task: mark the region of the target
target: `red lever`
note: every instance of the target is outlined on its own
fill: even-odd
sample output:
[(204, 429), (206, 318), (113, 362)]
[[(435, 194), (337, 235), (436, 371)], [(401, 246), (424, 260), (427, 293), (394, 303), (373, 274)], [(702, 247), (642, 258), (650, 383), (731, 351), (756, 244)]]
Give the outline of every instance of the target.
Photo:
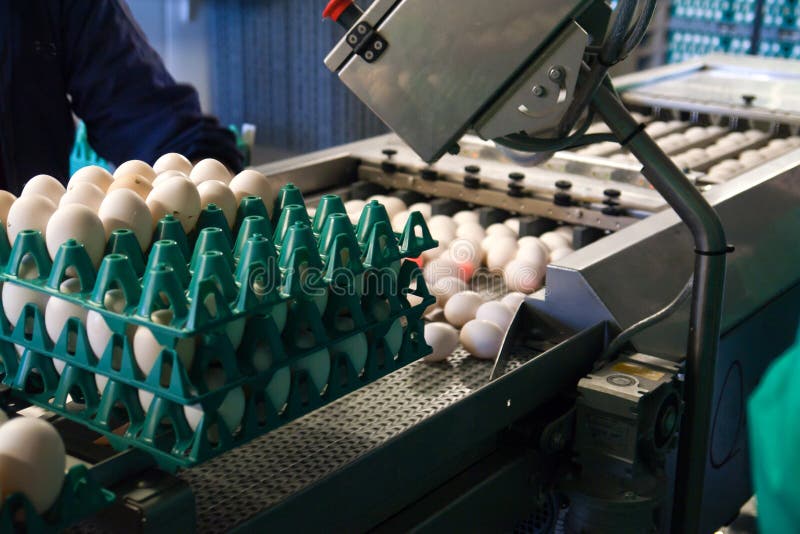
[(345, 11), (353, 4), (353, 0), (330, 0), (323, 12), (323, 17), (332, 19), (334, 22), (338, 22), (338, 20)]

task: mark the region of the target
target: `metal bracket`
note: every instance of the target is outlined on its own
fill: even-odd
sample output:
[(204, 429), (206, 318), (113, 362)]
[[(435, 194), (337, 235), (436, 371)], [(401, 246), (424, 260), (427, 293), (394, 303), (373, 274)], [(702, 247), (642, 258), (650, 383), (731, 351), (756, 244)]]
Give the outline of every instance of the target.
[(378, 60), (388, 47), (388, 43), (368, 22), (359, 21), (348, 34), (345, 39), (347, 43), (353, 50), (358, 55), (368, 63), (373, 63)]

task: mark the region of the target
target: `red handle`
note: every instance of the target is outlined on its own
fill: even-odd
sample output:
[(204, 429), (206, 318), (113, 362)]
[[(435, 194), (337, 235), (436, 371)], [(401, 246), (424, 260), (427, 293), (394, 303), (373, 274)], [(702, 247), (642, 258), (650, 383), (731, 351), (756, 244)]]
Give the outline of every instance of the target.
[(341, 15), (353, 4), (353, 0), (330, 0), (323, 12), (323, 17), (332, 19), (335, 22), (337, 22)]

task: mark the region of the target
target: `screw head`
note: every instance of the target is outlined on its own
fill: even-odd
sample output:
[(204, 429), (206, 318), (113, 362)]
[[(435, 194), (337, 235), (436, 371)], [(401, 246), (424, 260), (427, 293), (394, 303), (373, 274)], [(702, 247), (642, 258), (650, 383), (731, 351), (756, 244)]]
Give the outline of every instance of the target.
[(351, 34), (347, 39), (348, 43), (352, 45), (356, 44), (358, 42), (358, 38), (355, 35)]
[(556, 82), (560, 81), (564, 78), (565, 74), (563, 67), (559, 66), (555, 66), (550, 69), (548, 73), (548, 77), (553, 81)]
[(373, 59), (374, 59), (374, 53), (371, 51), (366, 51), (364, 55), (365, 59), (369, 61)]
[(532, 89), (532, 93), (535, 97), (539, 97), (540, 98), (545, 96), (546, 92), (545, 88), (543, 86), (539, 85), (535, 85)]
[(382, 50), (384, 45), (382, 41), (378, 40), (373, 44), (373, 48), (377, 51), (378, 51)]
[(363, 35), (367, 33), (367, 28), (365, 25), (361, 24), (357, 26), (357, 30), (359, 34)]

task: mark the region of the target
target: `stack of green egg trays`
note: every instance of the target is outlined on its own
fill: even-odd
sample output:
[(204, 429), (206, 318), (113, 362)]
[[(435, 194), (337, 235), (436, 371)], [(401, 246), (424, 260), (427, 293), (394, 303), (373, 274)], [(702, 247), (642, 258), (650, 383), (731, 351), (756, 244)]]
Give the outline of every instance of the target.
[[(51, 262), (39, 231), (20, 232), (12, 248), (4, 236), (0, 241), (0, 262), (6, 264), (0, 279), (71, 302), (103, 316), (113, 334), (103, 354), (93, 353), (84, 324), (72, 317), (57, 340), (48, 338), (42, 312), (29, 302), (15, 326), (0, 312), (0, 357), (4, 382), (12, 387), (16, 395), (105, 435), (116, 449), (136, 447), (151, 453), (161, 467), (170, 470), (197, 464), (278, 427), (414, 361), (431, 352), (424, 340), (422, 314), (434, 301), (415, 262), (407, 261), (436, 246), (420, 213), (412, 214), (403, 233), (393, 233), (385, 207), (374, 201), (366, 206), (357, 225), (352, 225), (339, 197), (324, 196), (312, 221), (299, 190), (290, 184), (280, 191), (271, 220), (259, 197), (246, 197), (240, 205), (234, 232), (229, 230), (221, 210), (210, 204), (200, 215), (193, 235), (184, 235), (180, 222), (169, 215), (158, 224), (150, 251), (143, 255), (132, 232), (123, 229), (113, 233), (99, 270), (94, 269), (82, 245), (73, 241), (65, 242)], [(131, 342), (131, 329), (147, 327), (163, 348), (147, 376), (138, 368)], [(245, 414), (238, 428), (228, 429), (217, 411), (230, 390), (244, 388)], [(112, 288), (125, 295), (125, 308), (120, 314), (104, 308), (104, 298)], [(196, 347), (192, 365), (187, 370), (174, 348), (189, 338)], [(189, 427), (182, 408), (201, 405), (204, 414), (195, 432)], [(83, 293), (63, 294), (58, 289), (68, 276), (78, 276)], [(204, 382), (207, 370), (223, 371), (224, 385), (211, 391)], [(171, 310), (169, 324), (152, 322), (153, 311)], [(23, 279), (20, 267), (33, 259), (39, 271)], [(327, 350), (330, 362), (311, 364), (305, 358)], [(354, 336), (365, 341), (365, 359), (352, 350)], [(139, 389), (154, 395), (146, 412), (139, 402)], [(246, 324), (237, 349), (228, 332)], [(109, 379), (101, 392), (95, 384), (95, 374)], [(52, 360), (63, 360), (66, 366), (59, 375)], [(319, 387), (320, 368), (328, 382)], [(254, 362), (256, 353), (262, 355), (258, 367)], [(19, 359), (14, 345), (24, 349)]]
[(93, 480), (85, 465), (76, 465), (70, 469), (66, 475), (61, 492), (55, 504), (43, 515), (38, 514), (29, 500), (21, 493), (12, 494), (3, 501), (0, 513), (0, 532), (6, 533), (15, 532), (25, 532), (31, 534), (46, 534), (62, 532), (68, 527), (95, 515), (112, 504), (116, 498), (113, 493), (103, 488)]

